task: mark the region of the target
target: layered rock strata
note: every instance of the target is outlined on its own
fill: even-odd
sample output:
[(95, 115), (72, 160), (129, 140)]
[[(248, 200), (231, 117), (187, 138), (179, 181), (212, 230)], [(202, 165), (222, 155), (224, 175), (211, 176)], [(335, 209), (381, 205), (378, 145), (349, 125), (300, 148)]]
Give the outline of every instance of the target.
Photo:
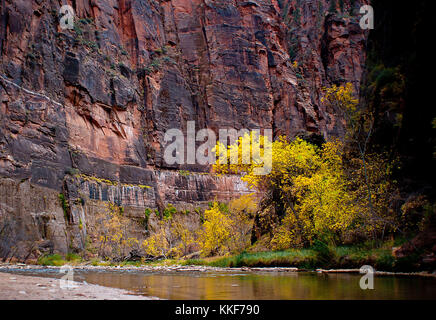
[[(323, 86), (352, 82), (358, 91), (365, 58), (366, 32), (359, 27), (359, 8), (366, 1), (288, 0), (260, 0), (246, 1), (224, 0), (104, 0), (48, 1), (0, 0), (0, 172), (2, 189), (0, 207), (0, 215), (22, 217), (25, 229), (35, 233), (35, 238), (51, 240), (58, 251), (68, 250), (72, 230), (77, 227), (77, 215), (89, 215), (92, 201), (113, 201), (125, 206), (133, 216), (147, 208), (158, 208), (170, 203), (185, 206), (203, 205), (212, 199), (228, 200), (239, 194), (249, 192), (235, 176), (218, 179), (201, 173), (207, 173), (209, 168), (196, 165), (170, 166), (163, 159), (165, 131), (175, 128), (185, 131), (187, 121), (195, 121), (197, 128), (272, 129), (275, 137), (282, 135), (292, 136), (304, 132), (329, 137), (343, 134), (343, 120), (336, 110), (331, 110), (322, 104), (320, 98)], [(70, 4), (76, 13), (74, 30), (63, 30), (60, 25), (60, 6)], [(63, 193), (72, 209), (72, 218), (65, 218), (56, 196)], [(90, 200), (76, 208), (74, 202), (80, 193)], [(46, 221), (45, 228), (38, 225), (40, 219)], [(49, 203), (44, 203), (44, 196), (50, 197)]]

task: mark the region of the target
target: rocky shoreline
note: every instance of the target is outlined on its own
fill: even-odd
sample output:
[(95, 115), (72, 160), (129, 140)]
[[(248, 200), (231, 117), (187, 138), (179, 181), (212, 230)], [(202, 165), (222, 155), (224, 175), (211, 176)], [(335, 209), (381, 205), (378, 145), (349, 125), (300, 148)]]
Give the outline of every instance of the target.
[[(301, 272), (332, 273), (360, 273), (360, 269), (322, 269), (310, 270), (293, 267), (267, 267), (263, 268), (259, 267), (252, 268), (248, 267), (229, 268), (205, 266), (185, 266), (181, 265), (161, 266), (102, 266), (80, 265), (74, 265), (70, 266), (75, 270), (80, 271), (87, 271), (130, 272), (161, 273), (184, 272), (190, 273), (191, 272), (261, 272), (270, 273)], [(28, 265), (21, 264), (0, 264), (0, 272), (34, 271), (43, 270), (60, 270), (62, 267), (54, 266)], [(375, 270), (375, 276), (414, 276), (436, 278), (436, 272), (430, 273), (425, 271), (419, 272), (393, 272), (379, 271)]]

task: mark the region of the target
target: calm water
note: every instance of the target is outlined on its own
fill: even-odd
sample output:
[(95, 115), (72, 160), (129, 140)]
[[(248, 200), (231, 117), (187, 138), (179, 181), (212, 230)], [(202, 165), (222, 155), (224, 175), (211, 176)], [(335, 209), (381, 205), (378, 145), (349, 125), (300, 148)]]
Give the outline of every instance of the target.
[[(356, 274), (328, 274), (306, 273), (216, 273), (212, 272), (204, 273), (144, 273), (124, 271), (115, 272), (111, 271), (75, 271), (74, 281), (83, 281), (108, 287), (127, 289), (138, 294), (153, 296), (165, 299), (219, 300), (223, 299), (256, 300), (281, 299), (286, 300), (315, 299), (436, 299), (436, 279), (415, 277), (375, 277), (374, 290), (361, 290), (359, 285), (360, 275)], [(63, 276), (53, 271), (30, 270), (15, 272), (20, 274), (50, 277), (58, 277)]]

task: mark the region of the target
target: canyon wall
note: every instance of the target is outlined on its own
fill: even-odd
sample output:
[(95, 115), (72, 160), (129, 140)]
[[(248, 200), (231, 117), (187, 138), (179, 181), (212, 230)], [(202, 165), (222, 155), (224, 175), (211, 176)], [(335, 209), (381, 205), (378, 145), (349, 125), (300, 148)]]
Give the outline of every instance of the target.
[[(226, 0), (77, 0), (73, 1), (37, 0), (0, 0), (0, 216), (14, 218), (29, 238), (47, 242), (54, 250), (64, 252), (84, 241), (78, 223), (110, 200), (126, 208), (126, 213), (133, 217), (143, 214), (145, 208), (162, 208), (170, 202), (180, 207), (202, 206), (214, 199), (225, 201), (249, 191), (237, 177), (216, 178), (208, 174), (209, 168), (196, 165), (170, 166), (163, 161), (164, 135), (169, 128), (186, 129), (186, 121), (195, 121), (197, 128), (273, 129), (274, 136), (307, 133), (328, 137), (343, 135), (343, 118), (320, 102), (321, 87), (352, 82), (358, 93), (366, 55), (365, 49), (367, 34), (359, 27), (359, 7), (367, 1), (301, 0), (258, 0), (248, 1)], [(59, 8), (66, 4), (72, 5), (76, 13), (74, 30), (61, 30)], [(69, 208), (66, 215), (58, 199), (59, 193), (65, 196)]]

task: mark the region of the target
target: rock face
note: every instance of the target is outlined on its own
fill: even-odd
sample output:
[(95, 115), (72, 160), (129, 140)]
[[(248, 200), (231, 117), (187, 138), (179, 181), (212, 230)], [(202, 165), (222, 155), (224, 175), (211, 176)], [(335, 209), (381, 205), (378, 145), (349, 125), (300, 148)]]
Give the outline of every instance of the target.
[[(208, 168), (197, 166), (169, 166), (163, 161), (164, 135), (168, 129), (177, 128), (186, 130), (186, 121), (195, 121), (197, 128), (273, 129), (274, 135), (295, 135), (301, 132), (310, 132), (326, 137), (342, 134), (342, 120), (335, 110), (330, 110), (320, 102), (321, 87), (333, 84), (353, 83), (358, 91), (365, 57), (366, 34), (359, 26), (359, 7), (367, 1), (287, 0), (256, 0), (250, 1), (218, 0), (104, 0), (48, 1), (0, 0), (0, 174), (4, 187), (13, 180), (17, 187), (23, 181), (36, 188), (63, 192), (71, 203), (74, 199), (71, 194), (81, 192), (91, 199), (97, 194), (100, 201), (119, 200), (120, 204), (142, 210), (146, 207), (155, 208), (171, 202), (200, 204), (217, 198), (227, 200), (236, 194), (248, 191), (236, 177), (230, 177), (220, 180), (196, 172), (186, 177), (177, 173), (180, 169), (207, 173)], [(76, 15), (74, 30), (61, 30), (59, 8), (67, 2), (73, 6)], [(133, 190), (101, 187), (94, 190), (90, 181), (79, 181), (77, 174), (115, 181), (121, 186), (132, 185)], [(8, 206), (7, 194), (1, 194), (0, 214), (18, 213), (19, 200)], [(14, 197), (25, 197), (39, 201), (38, 193), (28, 195), (17, 193)], [(63, 251), (66, 247), (56, 239), (54, 247)], [(45, 211), (34, 207), (35, 214)], [(143, 190), (139, 185), (152, 187)]]

